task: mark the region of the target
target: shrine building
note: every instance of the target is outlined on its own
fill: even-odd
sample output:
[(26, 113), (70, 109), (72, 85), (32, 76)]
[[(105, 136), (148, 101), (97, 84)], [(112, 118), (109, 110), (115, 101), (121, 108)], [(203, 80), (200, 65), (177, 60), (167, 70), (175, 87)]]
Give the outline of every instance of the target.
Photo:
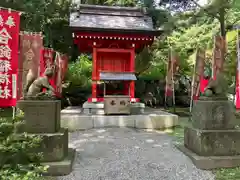
[(151, 17), (146, 14), (143, 9), (137, 8), (110, 6), (84, 5), (80, 5), (77, 9), (70, 14), (70, 27), (72, 28), (74, 41), (81, 53), (92, 53), (92, 94), (88, 101), (90, 103), (104, 102), (104, 99), (109, 96), (129, 97), (129, 102), (132, 103), (140, 101), (135, 95), (135, 82), (136, 78), (135, 74), (135, 58), (136, 54), (142, 51), (146, 46), (151, 46), (155, 38), (161, 34), (161, 31), (153, 29), (153, 23)]

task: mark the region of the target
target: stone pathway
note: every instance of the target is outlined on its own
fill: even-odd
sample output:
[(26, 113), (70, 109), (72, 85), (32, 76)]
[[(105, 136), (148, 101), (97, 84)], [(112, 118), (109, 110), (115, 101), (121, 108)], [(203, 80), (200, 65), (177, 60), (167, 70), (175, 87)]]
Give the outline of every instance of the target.
[(58, 180), (214, 180), (214, 175), (210, 172), (196, 169), (189, 159), (174, 147), (174, 139), (166, 134), (154, 132), (147, 132), (142, 130), (138, 130), (126, 128), (110, 128), (108, 129), (94, 129), (70, 134), (70, 140), (71, 146), (75, 147), (77, 151), (73, 172), (69, 175), (64, 177), (59, 177)]

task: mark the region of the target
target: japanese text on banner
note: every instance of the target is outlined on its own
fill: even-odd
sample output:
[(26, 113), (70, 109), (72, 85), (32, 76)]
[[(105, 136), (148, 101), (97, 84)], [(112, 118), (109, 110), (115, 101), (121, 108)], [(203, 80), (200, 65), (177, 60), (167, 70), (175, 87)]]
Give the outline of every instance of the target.
[(16, 76), (18, 60), (17, 54), (18, 52), (18, 45), (19, 23), (19, 13), (6, 10), (0, 10), (0, 101), (1, 107), (4, 106), (15, 106), (16, 104)]
[(23, 92), (26, 85), (27, 79), (35, 79), (39, 76), (40, 70), (39, 70), (41, 55), (42, 57), (43, 38), (41, 33), (24, 32), (20, 32), (20, 38), (19, 57), (19, 61), (18, 66), (19, 64), (18, 75), (18, 95), (17, 99), (21, 99), (23, 96), (24, 92)]

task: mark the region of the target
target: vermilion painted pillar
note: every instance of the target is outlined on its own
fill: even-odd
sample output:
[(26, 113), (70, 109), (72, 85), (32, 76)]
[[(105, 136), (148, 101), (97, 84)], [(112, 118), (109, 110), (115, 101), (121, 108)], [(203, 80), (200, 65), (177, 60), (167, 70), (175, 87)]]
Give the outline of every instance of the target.
[[(134, 73), (135, 71), (135, 43), (134, 45), (133, 43), (132, 48), (130, 59), (130, 71)], [(130, 83), (130, 97), (133, 98), (135, 97), (135, 83), (136, 82), (132, 81)]]
[(97, 82), (96, 84), (97, 77), (97, 73), (96, 73), (97, 71), (96, 66), (97, 68), (96, 64), (97, 66), (97, 51), (96, 47), (93, 47), (93, 60), (92, 64), (93, 62), (92, 67), (92, 101), (96, 101), (97, 95)]
[(123, 82), (124, 86), (124, 90), (123, 94), (125, 95), (129, 95), (129, 82), (127, 81), (125, 81)]

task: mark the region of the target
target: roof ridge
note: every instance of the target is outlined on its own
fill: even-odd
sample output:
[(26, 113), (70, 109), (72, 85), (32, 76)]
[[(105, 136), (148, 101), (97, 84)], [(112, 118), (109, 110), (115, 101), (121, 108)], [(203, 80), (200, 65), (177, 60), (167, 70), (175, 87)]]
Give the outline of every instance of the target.
[(93, 9), (100, 10), (100, 9), (104, 10), (117, 11), (115, 10), (121, 11), (125, 11), (142, 12), (143, 14), (143, 9), (140, 7), (134, 7), (118, 6), (110, 6), (96, 5), (80, 4), (78, 7), (78, 9)]
[(113, 14), (101, 12), (93, 12), (95, 13), (91, 12), (82, 12), (80, 11), (81, 16), (82, 14), (95, 15), (111, 16), (117, 16), (132, 17), (146, 17), (143, 15), (135, 15), (123, 14), (119, 14), (115, 12), (114, 14), (112, 13)]

